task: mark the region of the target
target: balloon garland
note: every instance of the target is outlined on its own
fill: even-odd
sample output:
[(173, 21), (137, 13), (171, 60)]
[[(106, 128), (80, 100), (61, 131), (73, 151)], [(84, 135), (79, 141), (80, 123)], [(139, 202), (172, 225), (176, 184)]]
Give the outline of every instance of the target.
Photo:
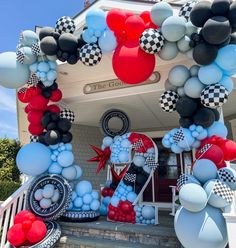
[[(187, 3), (180, 9), (179, 16), (174, 16), (172, 6), (165, 2), (156, 3), (150, 11), (145, 11), (138, 15), (130, 12), (113, 9), (106, 14), (103, 10), (97, 9), (88, 10), (86, 17), (86, 25), (80, 37), (75, 34), (76, 27), (74, 21), (69, 17), (64, 16), (56, 22), (55, 28), (45, 27), (40, 30), (39, 35), (29, 30), (23, 31), (20, 37), (16, 52), (8, 52), (0, 54), (0, 84), (6, 88), (18, 89), (18, 99), (26, 105), (25, 110), (29, 124), (28, 130), (32, 134), (31, 143), (22, 147), (17, 156), (17, 167), (27, 175), (39, 177), (44, 173), (55, 174), (63, 180), (72, 181), (79, 179), (82, 173), (81, 167), (75, 165), (71, 144), (72, 136), (70, 132), (71, 124), (75, 118), (73, 112), (60, 109), (57, 104), (62, 99), (62, 94), (56, 82), (57, 74), (57, 60), (71, 64), (75, 64), (80, 61), (87, 66), (96, 66), (102, 59), (102, 55), (107, 52), (113, 52), (112, 59), (113, 70), (119, 79), (129, 84), (138, 84), (148, 79), (155, 68), (155, 56), (159, 56), (162, 60), (171, 60), (181, 53), (192, 59), (198, 64), (188, 68), (182, 65), (177, 65), (170, 70), (165, 86), (166, 90), (160, 98), (160, 107), (167, 112), (177, 111), (180, 116), (179, 123), (181, 127), (172, 130), (163, 137), (162, 144), (176, 153), (197, 149), (196, 160), (193, 165), (193, 175), (182, 175), (178, 183), (181, 206), (175, 217), (175, 228), (178, 238), (184, 246), (194, 248), (194, 244), (203, 247), (224, 247), (227, 242), (225, 223), (220, 209), (232, 203), (232, 191), (236, 190), (235, 183), (235, 171), (226, 167), (226, 162), (236, 159), (236, 146), (234, 142), (227, 139), (227, 128), (219, 120), (218, 108), (224, 105), (233, 89), (232, 75), (236, 74), (236, 41), (235, 36), (236, 18), (236, 2), (225, 0), (211, 2), (203, 1), (199, 2), (193, 1)], [(108, 219), (136, 223), (153, 224), (153, 209), (146, 206), (136, 206), (132, 205), (147, 180), (150, 170), (146, 164), (157, 166), (156, 161), (153, 161), (153, 145), (146, 137), (133, 133), (129, 133), (117, 138), (105, 137), (102, 150), (95, 149), (98, 154), (94, 161), (104, 156), (111, 159), (111, 163), (128, 163), (130, 158), (127, 150), (130, 145), (136, 144), (136, 154), (128, 170), (119, 176), (112, 170), (114, 182), (106, 187), (102, 192), (103, 198), (101, 210), (104, 214), (108, 210)], [(76, 219), (84, 217), (84, 212), (89, 212), (88, 218), (97, 218), (100, 205), (97, 193), (93, 191), (91, 183), (87, 181), (81, 181), (76, 184), (71, 183), (72, 193), (71, 200), (65, 218), (77, 212)], [(37, 243), (45, 238), (47, 228), (41, 220), (36, 220), (40, 233), (35, 234), (35, 218), (32, 213), (22, 212), (28, 216), (30, 221), (26, 223), (16, 220), (8, 235), (9, 242), (16, 246), (22, 245), (28, 242)], [(40, 207), (47, 209), (56, 201), (58, 192), (55, 186), (48, 184), (38, 189), (34, 196)], [(106, 162), (104, 159), (99, 169), (104, 168)], [(195, 230), (189, 231), (190, 224), (195, 226)], [(143, 149), (139, 139), (146, 143)], [(20, 214), (14, 218), (23, 218)], [(204, 222), (207, 215), (209, 220)], [(39, 159), (35, 159), (36, 153)]]

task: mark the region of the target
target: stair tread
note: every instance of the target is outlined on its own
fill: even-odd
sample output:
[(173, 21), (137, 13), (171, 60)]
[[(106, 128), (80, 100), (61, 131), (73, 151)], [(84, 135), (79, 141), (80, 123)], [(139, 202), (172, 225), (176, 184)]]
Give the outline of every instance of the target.
[(166, 248), (166, 247), (154, 245), (148, 245), (137, 243), (133, 243), (128, 241), (112, 240), (104, 239), (100, 238), (88, 237), (79, 237), (72, 235), (63, 235), (60, 240), (60, 244), (74, 245), (74, 246), (78, 245), (79, 248), (80, 246), (81, 245), (96, 248), (134, 248), (132, 247), (139, 248)]

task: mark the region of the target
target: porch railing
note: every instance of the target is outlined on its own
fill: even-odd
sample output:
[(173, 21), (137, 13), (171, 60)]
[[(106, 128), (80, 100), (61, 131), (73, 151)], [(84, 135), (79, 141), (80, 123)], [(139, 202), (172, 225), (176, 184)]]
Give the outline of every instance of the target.
[(0, 248), (4, 248), (8, 247), (7, 242), (7, 234), (8, 228), (12, 226), (14, 218), (15, 215), (26, 208), (26, 197), (27, 191), (31, 182), (32, 182), (33, 178), (32, 178), (27, 181), (16, 191), (5, 201), (0, 205)]

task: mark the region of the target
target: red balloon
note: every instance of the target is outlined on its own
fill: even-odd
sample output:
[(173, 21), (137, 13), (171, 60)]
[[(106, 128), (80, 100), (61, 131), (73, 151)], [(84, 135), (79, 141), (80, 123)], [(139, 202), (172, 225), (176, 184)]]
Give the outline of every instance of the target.
[(122, 202), (121, 205), (121, 209), (123, 213), (128, 214), (131, 212), (133, 207), (132, 208), (132, 204), (128, 201), (123, 201), (125, 202), (120, 201)]
[(27, 113), (28, 114), (30, 110), (32, 110), (29, 104), (27, 105), (26, 105), (24, 109), (25, 113)]
[(31, 110), (33, 111), (29, 111), (27, 118), (30, 123), (36, 125), (41, 125), (41, 120), (43, 116), (43, 113), (45, 112), (38, 110)]
[(145, 23), (145, 24), (149, 22), (151, 22), (151, 18), (150, 13), (149, 11), (143, 11), (140, 15), (140, 16), (143, 20)]
[(42, 134), (44, 129), (42, 125), (36, 125), (30, 124), (28, 127), (28, 131), (33, 135), (38, 135)]
[(128, 40), (123, 44), (118, 46), (115, 51), (112, 59), (113, 69), (117, 77), (122, 81), (128, 84), (136, 84), (141, 83), (148, 79), (154, 71), (155, 65), (155, 55), (145, 53), (140, 47), (138, 41)]
[(125, 11), (126, 19), (129, 17), (134, 15), (134, 13), (130, 11)]
[(150, 28), (154, 29), (158, 29), (158, 26), (151, 22), (149, 22), (145, 24), (145, 29), (150, 29)]
[(31, 227), (29, 231), (27, 233), (27, 239), (31, 242), (35, 244), (36, 243), (40, 241), (46, 236), (47, 230), (45, 223), (41, 221), (37, 220), (33, 222)]
[(125, 29), (125, 24), (126, 16), (125, 12), (122, 11), (118, 9), (113, 9), (109, 11), (107, 15), (106, 20), (108, 26), (112, 31), (123, 30)]
[(60, 89), (55, 89), (57, 90), (52, 91), (52, 94), (50, 98), (51, 101), (56, 102), (60, 101), (62, 98), (62, 93)]
[(30, 104), (29, 102), (31, 108), (37, 110), (46, 110), (48, 102), (49, 102), (49, 100), (45, 98), (41, 95), (35, 95), (37, 96), (33, 96), (30, 100)]
[(17, 93), (18, 100), (23, 103), (28, 103), (29, 102), (29, 98), (27, 94), (27, 88), (23, 87), (25, 88), (21, 88)]
[(112, 220), (113, 220), (116, 214), (115, 211), (111, 210), (108, 212), (108, 218)]
[(47, 109), (49, 111), (56, 113), (60, 113), (60, 109), (57, 105), (53, 104), (52, 104), (48, 106)]
[(14, 220), (14, 224), (21, 224), (25, 221), (30, 221), (32, 222), (36, 220), (36, 216), (31, 212), (28, 210), (24, 210), (20, 212), (16, 215), (15, 214)]
[(140, 16), (135, 15), (127, 18), (125, 22), (125, 28), (126, 34), (128, 39), (132, 40), (133, 39), (139, 39), (142, 33), (145, 29), (145, 24), (143, 20)]
[(104, 197), (109, 196), (109, 189), (107, 188), (103, 188), (101, 193), (102, 193), (103, 198)]
[(8, 231), (7, 235), (7, 239), (11, 245), (15, 246), (19, 246), (23, 244), (26, 240), (26, 236), (24, 230), (23, 232), (22, 224), (16, 224), (12, 226)]

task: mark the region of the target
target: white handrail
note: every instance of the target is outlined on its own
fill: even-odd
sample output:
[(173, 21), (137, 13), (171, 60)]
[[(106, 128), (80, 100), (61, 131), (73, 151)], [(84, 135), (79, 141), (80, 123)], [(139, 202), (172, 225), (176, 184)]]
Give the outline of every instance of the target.
[(15, 215), (19, 212), (25, 209), (26, 205), (26, 197), (27, 191), (33, 179), (34, 178), (32, 178), (27, 181), (17, 190), (8, 198), (1, 204), (0, 209), (0, 248), (4, 248), (7, 247), (7, 233), (8, 229), (12, 226), (14, 218)]

